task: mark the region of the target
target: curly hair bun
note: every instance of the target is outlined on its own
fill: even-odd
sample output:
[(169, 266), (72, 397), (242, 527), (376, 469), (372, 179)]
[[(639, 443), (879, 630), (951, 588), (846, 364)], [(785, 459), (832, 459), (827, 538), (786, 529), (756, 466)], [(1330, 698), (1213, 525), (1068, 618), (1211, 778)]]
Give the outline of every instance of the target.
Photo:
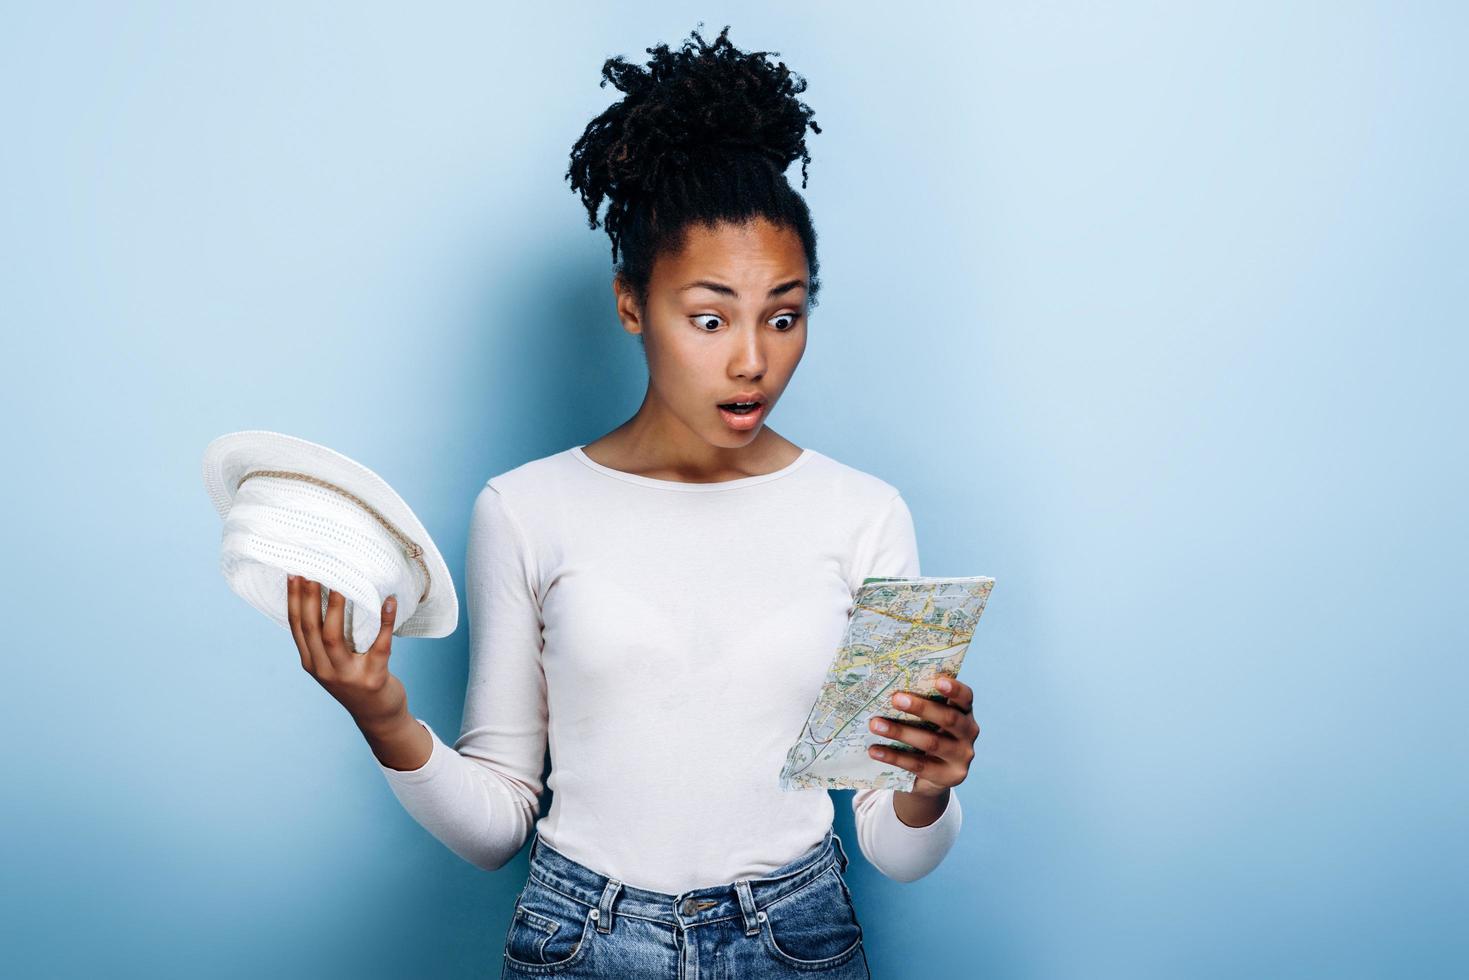
[(611, 84), (626, 95), (589, 123), (574, 149), (567, 175), (587, 206), (591, 227), (596, 228), (596, 212), (602, 198), (624, 199), (651, 194), (688, 168), (717, 169), (734, 154), (762, 157), (779, 174), (798, 158), (802, 160), (802, 188), (806, 186), (809, 156), (804, 139), (807, 127), (820, 134), (811, 109), (795, 96), (806, 89), (806, 81), (782, 63), (766, 60), (779, 52), (742, 52), (728, 40), (728, 24), (710, 44), (696, 31), (676, 50), (664, 43), (645, 49), (652, 57), (644, 67), (617, 56), (604, 61), (601, 86)]

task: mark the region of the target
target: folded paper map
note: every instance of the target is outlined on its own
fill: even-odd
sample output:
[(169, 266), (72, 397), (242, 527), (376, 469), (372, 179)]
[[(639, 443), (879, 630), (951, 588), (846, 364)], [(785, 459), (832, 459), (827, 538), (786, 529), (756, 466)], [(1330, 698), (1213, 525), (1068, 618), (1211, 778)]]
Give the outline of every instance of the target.
[(820, 691), (779, 775), (781, 789), (834, 788), (892, 788), (910, 792), (917, 774), (870, 757), (868, 747), (877, 743), (901, 751), (917, 751), (912, 747), (872, 732), (868, 723), (873, 716), (935, 727), (917, 716), (895, 708), (890, 698), (899, 691), (909, 691), (944, 703), (933, 681), (939, 672), (956, 676), (995, 581), (988, 576), (958, 577), (866, 578), (858, 589), (844, 635)]

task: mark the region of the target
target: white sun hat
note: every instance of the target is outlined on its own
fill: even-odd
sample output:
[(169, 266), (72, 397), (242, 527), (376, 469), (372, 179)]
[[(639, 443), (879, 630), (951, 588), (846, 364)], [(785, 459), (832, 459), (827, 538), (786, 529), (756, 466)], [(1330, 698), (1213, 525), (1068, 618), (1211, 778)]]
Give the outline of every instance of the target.
[(377, 474), (343, 454), (304, 439), (272, 431), (248, 430), (221, 435), (207, 446), (202, 464), (205, 489), (223, 521), (220, 569), (234, 593), (288, 630), (287, 575), (298, 575), (322, 584), (322, 616), (326, 609), (327, 589), (347, 598), (343, 630), (357, 653), (367, 651), (381, 629), (382, 605), (389, 595), (397, 595), (394, 635), (437, 638), (453, 634), (458, 622), (458, 599), (449, 570), (429, 534), (403, 499)]

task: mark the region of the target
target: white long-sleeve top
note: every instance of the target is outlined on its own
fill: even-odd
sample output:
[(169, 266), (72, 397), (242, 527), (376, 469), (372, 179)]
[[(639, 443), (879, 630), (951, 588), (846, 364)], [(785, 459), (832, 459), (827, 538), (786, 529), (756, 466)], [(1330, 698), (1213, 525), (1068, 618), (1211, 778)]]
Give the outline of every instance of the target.
[[(921, 574), (912, 514), (894, 486), (810, 448), (777, 472), (727, 481), (697, 484), (650, 478), (600, 465), (576, 446), (493, 476), (475, 497), (467, 542), (465, 586), (469, 628), (469, 677), (460, 732), (451, 748), (422, 720), (433, 741), (431, 757), (416, 771), (380, 767), (397, 799), (422, 826), (460, 857), (487, 871), (506, 865), (536, 829), (548, 844), (590, 868), (634, 886), (670, 893), (767, 874), (821, 841), (835, 814), (827, 789), (781, 790), (778, 775), (822, 684), (864, 577)], [(860, 851), (884, 876), (907, 883), (931, 872), (951, 849), (963, 821), (956, 789), (937, 822), (917, 829), (899, 821), (890, 790), (855, 790), (851, 799)], [(537, 821), (547, 741), (551, 756), (549, 812)]]

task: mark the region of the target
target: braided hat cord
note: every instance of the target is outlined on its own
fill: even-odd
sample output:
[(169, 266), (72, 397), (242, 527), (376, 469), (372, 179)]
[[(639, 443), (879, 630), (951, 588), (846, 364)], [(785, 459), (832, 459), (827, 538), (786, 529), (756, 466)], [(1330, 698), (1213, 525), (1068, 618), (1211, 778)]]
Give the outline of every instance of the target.
[(408, 557), (416, 561), (423, 573), (425, 581), (425, 588), (418, 602), (423, 603), (427, 597), (431, 580), (428, 568), (422, 557), (423, 549), (405, 535), (379, 512), (364, 500), (339, 486), (308, 474), (290, 471), (261, 469), (251, 471), (242, 477), (236, 487), (255, 476), (267, 476), (301, 480), (332, 490), (350, 499), (377, 520), (403, 547)]

